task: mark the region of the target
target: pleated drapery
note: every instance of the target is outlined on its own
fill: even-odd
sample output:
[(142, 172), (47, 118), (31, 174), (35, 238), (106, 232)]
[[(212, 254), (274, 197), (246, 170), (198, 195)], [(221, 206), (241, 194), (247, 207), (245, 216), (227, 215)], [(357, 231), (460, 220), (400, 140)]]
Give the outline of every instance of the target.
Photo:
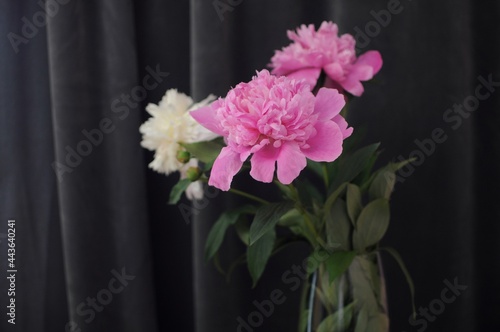
[[(417, 321), (409, 320), (412, 304), (404, 276), (390, 256), (383, 256), (388, 289), (391, 331), (481, 331), (495, 328), (499, 302), (497, 239), (500, 235), (499, 176), (500, 162), (500, 61), (499, 29), (500, 5), (495, 2), (410, 0), (342, 1), (263, 0), (247, 1), (162, 1), (158, 0), (116, 1), (51, 0), (45, 3), (1, 0), (0, 5), (0, 77), (0, 189), (0, 308), (6, 307), (7, 220), (16, 219), (16, 327), (8, 323), (2, 308), (0, 331), (203, 331), (296, 331), (300, 293), (283, 279), (283, 273), (302, 263), (307, 254), (304, 247), (293, 246), (273, 257), (261, 281), (254, 290), (244, 265), (235, 269), (230, 282), (202, 257), (207, 233), (221, 211), (239, 203), (234, 197), (211, 192), (204, 201), (191, 206), (192, 215), (166, 203), (176, 176), (166, 177), (147, 169), (153, 154), (140, 147), (139, 126), (148, 116), (144, 109), (148, 103), (157, 103), (168, 88), (176, 88), (200, 100), (212, 93), (223, 97), (228, 89), (266, 67), (275, 50), (289, 44), (285, 32), (303, 23), (319, 25), (324, 19), (338, 23), (341, 32), (355, 34), (361, 52), (373, 49), (381, 51), (385, 63), (375, 82), (365, 85), (366, 93), (351, 103), (348, 120), (356, 130), (367, 131), (363, 143), (381, 142), (384, 151), (380, 158), (383, 163), (414, 157), (418, 160), (401, 172), (391, 206), (391, 225), (382, 245), (399, 249), (415, 282)], [(282, 290), (287, 300), (255, 326), (242, 327), (274, 289)], [(245, 250), (230, 230), (220, 258), (224, 268)], [(265, 187), (244, 178), (235, 184), (271, 198)]]

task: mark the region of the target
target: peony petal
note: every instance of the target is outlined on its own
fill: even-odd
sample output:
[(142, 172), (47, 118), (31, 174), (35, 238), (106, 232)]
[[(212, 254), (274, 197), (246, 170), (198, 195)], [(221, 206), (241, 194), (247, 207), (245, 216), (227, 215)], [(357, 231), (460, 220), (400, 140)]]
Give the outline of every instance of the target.
[(255, 180), (263, 182), (268, 183), (272, 182), (274, 175), (276, 161), (280, 151), (280, 148), (274, 148), (270, 143), (267, 146), (254, 153), (251, 159), (251, 169), (250, 174)]
[(344, 139), (348, 138), (352, 133), (353, 132), (353, 128), (351, 127), (348, 128), (348, 124), (346, 120), (339, 114), (333, 118), (333, 120), (339, 127), (342, 133)]
[(377, 51), (371, 50), (373, 51), (368, 51), (360, 56), (358, 58), (355, 64), (358, 65), (365, 65), (369, 66), (373, 68), (373, 72), (372, 75), (374, 75), (378, 73), (382, 66), (383, 65), (383, 61), (380, 53)]
[(305, 157), (296, 143), (292, 142), (287, 142), (282, 145), (277, 161), (277, 173), (278, 179), (281, 183), (286, 185), (291, 183), (294, 179), (298, 177), (300, 173), (306, 166), (307, 162)]
[(234, 176), (240, 170), (243, 163), (240, 159), (239, 154), (228, 147), (224, 147), (219, 155), (215, 161), (212, 168), (209, 180), (209, 184), (218, 188), (224, 191), (228, 191), (230, 189), (230, 185)]
[(341, 95), (336, 89), (321, 88), (318, 92), (315, 100), (315, 104), (314, 113), (319, 115), (318, 121), (325, 121), (331, 119), (340, 113), (345, 104), (345, 100), (343, 95)]
[(332, 121), (325, 122), (317, 122), (315, 128), (317, 130), (317, 134), (306, 142), (310, 147), (307, 149), (303, 149), (302, 152), (306, 157), (314, 161), (325, 162), (331, 162), (338, 158), (342, 152), (343, 135), (338, 125)]
[(360, 81), (367, 81), (373, 78), (374, 74), (373, 73), (373, 69), (371, 66), (367, 65), (356, 64), (351, 68), (351, 73), (350, 71), (349, 76), (353, 77)]
[(312, 90), (315, 86), (319, 77), (321, 70), (320, 68), (304, 68), (306, 69), (301, 69), (286, 75), (289, 78), (298, 80), (300, 79), (304, 79), (311, 89)]
[(349, 92), (355, 96), (360, 96), (364, 93), (364, 88), (360, 81), (365, 81), (369, 80), (379, 71), (382, 66), (382, 59), (380, 53), (377, 51), (368, 51), (359, 57), (355, 63), (346, 79), (340, 82), (339, 82), (345, 90)]
[(333, 80), (336, 81), (342, 80), (344, 77), (344, 71), (342, 67), (339, 62), (335, 62), (324, 66), (325, 73)]
[(362, 95), (364, 91), (364, 87), (363, 86), (358, 79), (355, 78), (350, 76), (345, 80), (338, 83), (342, 84), (341, 85), (345, 90), (353, 95), (358, 97)]
[(215, 117), (216, 113), (216, 109), (220, 107), (223, 102), (221, 98), (209, 105), (192, 111), (191, 110), (190, 114), (196, 121), (206, 128), (215, 133), (221, 136), (225, 134), (223, 130), (220, 126), (220, 122)]

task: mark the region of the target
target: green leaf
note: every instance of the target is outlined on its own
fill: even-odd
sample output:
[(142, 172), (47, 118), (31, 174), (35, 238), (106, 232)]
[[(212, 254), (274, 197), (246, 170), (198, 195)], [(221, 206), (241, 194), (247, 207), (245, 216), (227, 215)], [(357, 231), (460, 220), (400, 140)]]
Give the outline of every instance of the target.
[(409, 272), (402, 258), (398, 252), (395, 249), (388, 247), (384, 248), (382, 248), (379, 250), (388, 252), (396, 261), (405, 276), (406, 280), (408, 284), (411, 296), (412, 306), (413, 312), (413, 316), (416, 317), (415, 295), (415, 290), (413, 281)]
[(257, 241), (266, 233), (271, 229), (275, 227), (280, 218), (286, 213), (293, 208), (293, 203), (285, 201), (286, 202), (274, 203), (268, 204), (260, 207), (257, 211), (254, 219), (251, 225), (250, 230), (250, 247)]
[(294, 196), (293, 195), (289, 187), (290, 186), (284, 185), (278, 181), (275, 181), (274, 183), (281, 191), (285, 196), (286, 198), (293, 199)]
[(180, 199), (182, 194), (184, 193), (187, 188), (191, 183), (191, 180), (187, 179), (182, 179), (173, 187), (170, 193), (170, 195), (168, 203), (172, 205), (177, 204)]
[(290, 227), (297, 226), (302, 224), (304, 219), (303, 215), (295, 208), (293, 208), (287, 212), (283, 215), (280, 218), (277, 224), (280, 226), (285, 227)]
[(348, 270), (354, 299), (356, 300), (359, 308), (365, 308), (369, 317), (376, 315), (379, 311), (379, 305), (373, 287), (373, 282), (370, 273), (365, 272), (369, 270), (370, 261), (364, 257), (359, 255), (356, 256)]
[(389, 330), (389, 320), (387, 314), (383, 313), (378, 313), (377, 315), (370, 317), (368, 322), (368, 326), (370, 326), (370, 331), (377, 332), (384, 332)]
[(316, 186), (306, 179), (302, 178), (304, 179), (299, 179), (295, 180), (295, 186), (297, 189), (300, 201), (306, 206), (313, 206), (313, 203), (317, 203), (321, 204), (324, 200), (323, 194), (318, 190)]
[(342, 199), (338, 199), (330, 210), (325, 210), (325, 222), (326, 234), (328, 245), (339, 245), (340, 248), (344, 250), (350, 250), (351, 246), (351, 236), (353, 229), (352, 223), (350, 222), (349, 217), (347, 213), (347, 209), (346, 204)]
[(220, 153), (221, 149), (225, 146), (214, 140), (210, 141), (207, 141), (195, 143), (178, 143), (183, 147), (189, 152), (196, 158), (201, 161), (205, 163), (211, 164), (217, 157)]
[(347, 185), (347, 183), (342, 183), (334, 192), (330, 194), (325, 203), (324, 206), (325, 211), (327, 212), (330, 210), (337, 199), (339, 197), (342, 195)]
[(249, 239), (250, 221), (245, 218), (239, 218), (235, 225), (235, 228), (237, 233), (239, 237), (245, 245), (249, 246)]
[(359, 312), (357, 318), (356, 322), (356, 326), (354, 332), (368, 332), (368, 313), (364, 307), (362, 307)]
[(266, 265), (272, 253), (276, 238), (276, 233), (274, 229), (271, 229), (265, 233), (256, 241), (252, 245), (247, 248), (247, 256), (248, 268), (250, 273), (253, 280), (253, 286), (254, 288), (263, 272)]
[(369, 188), (369, 195), (372, 200), (379, 198), (384, 198), (389, 199), (394, 188), (396, 181), (396, 177), (395, 172), (390, 169), (390, 167), (384, 167), (376, 173), (372, 183)]
[(355, 302), (352, 302), (344, 308), (339, 310), (332, 314), (328, 316), (321, 322), (316, 331), (321, 332), (343, 331), (347, 329), (351, 323), (353, 315), (353, 311)]
[(351, 155), (347, 156), (343, 159), (339, 161), (340, 165), (337, 173), (330, 187), (330, 191), (334, 190), (344, 182), (349, 182), (351, 181), (366, 168), (373, 156), (376, 152), (380, 144), (381, 143), (376, 143), (363, 148), (356, 151)]
[(347, 187), (346, 199), (347, 201), (347, 208), (348, 214), (353, 225), (355, 225), (358, 217), (363, 208), (362, 203), (362, 197), (361, 192), (358, 186), (352, 184), (348, 184)]
[(309, 159), (307, 159), (307, 168), (311, 170), (317, 175), (321, 178), (323, 178), (323, 168), (321, 163), (320, 162), (316, 162)]
[(371, 179), (372, 171), (372, 169), (374, 165), (380, 154), (380, 150), (377, 150), (369, 160), (366, 164), (366, 165), (360, 174), (356, 176), (356, 177), (352, 182), (360, 186), (360, 187), (364, 185), (367, 181)]
[(385, 234), (389, 225), (390, 215), (389, 203), (387, 199), (382, 198), (371, 202), (362, 210), (357, 221), (353, 236), (353, 240), (354, 248), (361, 252), (365, 250), (368, 247), (378, 243)]
[(392, 171), (396, 172), (403, 167), (410, 163), (414, 162), (417, 159), (415, 158), (411, 158), (397, 163), (390, 163), (389, 165)]
[(356, 252), (352, 251), (339, 251), (332, 253), (326, 261), (326, 267), (328, 271), (329, 275), (329, 282), (332, 283), (335, 279), (343, 274), (348, 269), (356, 255)]
[(240, 207), (236, 209), (222, 213), (212, 227), (209, 233), (206, 241), (205, 250), (205, 261), (211, 259), (218, 250), (223, 240), (228, 227), (235, 224), (239, 220), (240, 215), (245, 214), (254, 214), (256, 210), (256, 207), (247, 204)]

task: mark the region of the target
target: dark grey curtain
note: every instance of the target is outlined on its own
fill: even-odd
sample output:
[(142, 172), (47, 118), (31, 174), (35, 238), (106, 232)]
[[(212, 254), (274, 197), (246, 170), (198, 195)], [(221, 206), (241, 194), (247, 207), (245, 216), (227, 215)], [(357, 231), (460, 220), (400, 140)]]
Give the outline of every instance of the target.
[[(496, 327), (500, 289), (497, 282), (500, 272), (497, 244), (500, 234), (498, 194), (500, 161), (500, 67), (499, 25), (500, 3), (465, 0), (427, 0), (325, 1), (277, 0), (163, 1), (157, 0), (117, 1), (50, 0), (44, 7), (49, 17), (45, 23), (41, 2), (0, 0), (0, 106), (0, 286), (0, 331), (235, 331), (274, 289), (281, 289), (287, 298), (255, 331), (296, 331), (300, 290), (292, 291), (281, 275), (307, 255), (303, 247), (293, 247), (274, 256), (259, 285), (254, 290), (244, 267), (237, 268), (229, 281), (203, 260), (204, 239), (220, 211), (237, 203), (225, 195), (213, 194), (191, 208), (192, 216), (166, 204), (168, 193), (175, 181), (146, 168), (153, 155), (140, 147), (139, 125), (147, 118), (143, 107), (150, 102), (157, 103), (167, 88), (177, 88), (199, 100), (210, 93), (224, 95), (231, 86), (250, 79), (256, 70), (266, 67), (274, 50), (288, 44), (285, 31), (303, 23), (338, 22), (341, 31), (357, 35), (361, 51), (379, 49), (385, 64), (375, 83), (367, 86), (366, 93), (352, 103), (348, 120), (357, 128), (366, 127), (365, 143), (383, 142), (382, 162), (417, 156), (417, 161), (401, 173), (393, 200), (391, 227), (382, 244), (399, 249), (415, 282), (418, 322), (410, 322), (410, 297), (403, 275), (391, 258), (384, 256), (392, 331), (483, 331)], [(7, 220), (16, 219), (16, 326), (7, 322)], [(220, 259), (225, 267), (244, 250), (230, 231)], [(266, 187), (242, 180), (238, 185), (268, 196)], [(441, 297), (445, 288), (452, 288), (455, 300), (444, 303)]]

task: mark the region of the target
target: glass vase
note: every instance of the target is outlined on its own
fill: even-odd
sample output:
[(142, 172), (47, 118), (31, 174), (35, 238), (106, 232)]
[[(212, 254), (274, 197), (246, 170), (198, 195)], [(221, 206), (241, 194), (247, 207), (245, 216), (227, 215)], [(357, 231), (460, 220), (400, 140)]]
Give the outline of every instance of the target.
[(302, 296), (301, 311), (299, 326), (299, 332), (389, 332), (389, 326), (388, 309), (387, 304), (385, 282), (380, 255), (375, 253), (356, 256), (346, 271), (330, 283), (329, 274), (324, 263), (319, 264), (318, 268), (312, 273), (304, 288)]

